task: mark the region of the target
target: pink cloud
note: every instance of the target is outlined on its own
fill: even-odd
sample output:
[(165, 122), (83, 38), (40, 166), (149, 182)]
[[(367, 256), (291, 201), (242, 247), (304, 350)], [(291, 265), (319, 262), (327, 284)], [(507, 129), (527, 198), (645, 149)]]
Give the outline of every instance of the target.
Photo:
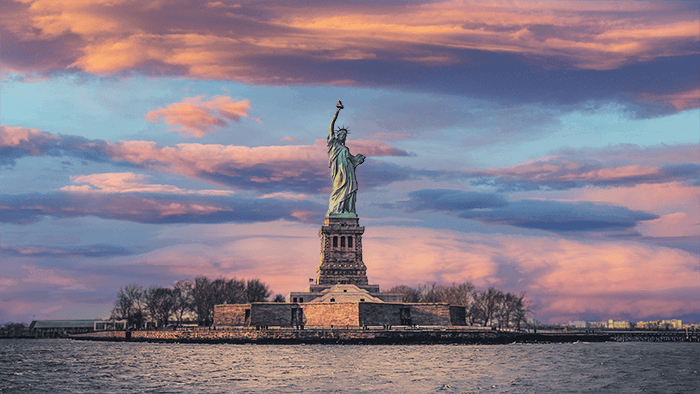
[(23, 265), (21, 268), (25, 271), (25, 275), (22, 280), (24, 283), (28, 283), (52, 286), (59, 286), (63, 287), (72, 285), (76, 283), (75, 279), (61, 275), (60, 273), (54, 270), (41, 268), (34, 265)]
[(194, 194), (203, 195), (216, 195), (225, 196), (234, 194), (234, 191), (224, 190), (189, 190), (183, 189), (170, 185), (161, 185), (147, 183), (151, 177), (143, 174), (125, 173), (103, 173), (78, 176), (70, 176), (71, 182), (78, 183), (83, 183), (87, 185), (72, 185), (59, 188), (63, 191), (85, 193), (156, 193), (169, 194), (190, 195)]
[[(447, 1), (419, 5), (407, 4), (346, 4), (326, 10), (315, 5), (251, 3), (234, 7), (194, 1), (178, 2), (171, 0), (144, 3), (130, 0), (83, 2), (48, 0), (25, 0), (22, 5), (5, 6), (6, 21), (13, 40), (28, 42), (54, 42), (72, 44), (80, 50), (69, 52), (73, 59), (61, 57), (61, 50), (51, 56), (59, 58), (40, 66), (56, 69), (71, 67), (95, 74), (113, 73), (127, 70), (164, 67), (192, 77), (273, 83), (296, 83), (281, 76), (265, 59), (270, 54), (304, 56), (318, 61), (375, 59), (390, 51), (399, 51), (405, 62), (419, 62), (430, 65), (455, 63), (449, 51), (455, 48), (556, 57), (580, 68), (609, 69), (637, 59), (645, 60), (690, 53), (686, 43), (697, 43), (700, 32), (693, 14), (673, 5), (625, 1), (614, 4), (567, 1), (557, 3), (527, 2), (464, 3)], [(29, 64), (13, 63), (13, 69), (37, 69)], [(165, 30), (163, 26), (178, 26)]]
[(647, 93), (640, 96), (641, 100), (646, 102), (656, 104), (660, 104), (674, 107), (677, 111), (681, 111), (696, 108), (699, 106), (700, 100), (700, 89), (689, 89), (689, 90), (667, 94), (655, 94)]
[[(398, 284), (445, 283), (471, 281), (479, 287), (495, 286), (505, 291), (524, 292), (540, 306), (535, 315), (540, 319), (553, 321), (563, 317), (574, 319), (593, 313), (604, 318), (616, 318), (622, 315), (635, 319), (643, 319), (652, 316), (673, 316), (696, 312), (700, 303), (694, 295), (699, 291), (700, 273), (697, 269), (697, 257), (685, 251), (625, 241), (594, 241), (580, 242), (561, 238), (493, 235), (488, 236), (422, 228), (377, 226), (365, 221), (366, 230), (363, 240), (364, 260), (367, 266), (370, 282), (379, 284), (385, 289)], [(306, 278), (314, 277), (318, 262), (319, 241), (316, 233), (317, 225), (279, 221), (271, 223), (201, 226), (196, 225), (170, 229), (161, 235), (171, 240), (187, 239), (188, 243), (198, 239), (216, 240), (216, 246), (205, 246), (199, 243), (194, 250), (184, 246), (168, 247), (149, 253), (146, 262), (164, 267), (172, 265), (179, 274), (262, 278), (278, 293), (302, 290), (307, 284)], [(296, 256), (290, 264), (289, 255)]]
[[(533, 315), (542, 321), (561, 322), (580, 319), (584, 316), (597, 316), (601, 319), (626, 317), (635, 320), (663, 317), (668, 318), (696, 312), (700, 306), (697, 295), (700, 290), (700, 272), (697, 268), (697, 256), (680, 250), (627, 241), (576, 241), (562, 238), (521, 236), (496, 234), (482, 235), (442, 230), (377, 225), (377, 221), (361, 220), (366, 229), (363, 241), (364, 258), (370, 283), (377, 283), (384, 289), (399, 284), (446, 283), (471, 281), (479, 288), (494, 286), (504, 291), (523, 292), (539, 307)], [(154, 284), (167, 285), (175, 281), (203, 275), (210, 277), (259, 278), (269, 284), (275, 293), (303, 290), (315, 275), (320, 247), (317, 231), (319, 223), (308, 224), (279, 220), (267, 223), (170, 226), (159, 231), (155, 241), (168, 240), (162, 246), (143, 254), (110, 258), (91, 269), (94, 273), (67, 272), (25, 263), (30, 257), (13, 256), (3, 260), (0, 287), (5, 295), (33, 288), (44, 292), (48, 287), (59, 294), (78, 291), (91, 291), (99, 285), (108, 295), (92, 305), (95, 315), (106, 313), (112, 307), (117, 290), (137, 278), (137, 283), (147, 287)], [(43, 296), (30, 300), (25, 305), (0, 303), (0, 310), (4, 316), (31, 315), (32, 311), (48, 310), (58, 304)], [(134, 277), (100, 276), (100, 267), (129, 273)], [(75, 301), (63, 301), (67, 309), (75, 309)], [(18, 271), (11, 267), (25, 267)]]
[(235, 101), (229, 96), (215, 96), (209, 101), (202, 101), (203, 95), (190, 98), (184, 98), (181, 103), (168, 104), (167, 108), (159, 108), (144, 115), (145, 121), (156, 123), (162, 122), (174, 126), (167, 131), (177, 131), (182, 137), (202, 137), (218, 129), (228, 126), (228, 122), (240, 122), (241, 117), (248, 117), (247, 111), (251, 108), (248, 100)]
[(660, 237), (700, 235), (700, 229), (698, 225), (700, 221), (700, 205), (698, 201), (700, 194), (700, 187), (684, 185), (678, 182), (637, 185), (633, 187), (615, 188), (583, 188), (575, 198), (582, 200), (612, 203), (626, 206), (632, 209), (639, 209), (657, 213), (661, 215), (659, 219), (640, 223), (637, 228), (643, 235)]
[(60, 138), (59, 136), (43, 132), (37, 129), (29, 128), (0, 125), (0, 148), (11, 148), (20, 149), (31, 155), (37, 156), (45, 153), (45, 146), (58, 142)]
[(641, 184), (613, 187), (586, 186), (581, 188), (557, 191), (544, 191), (538, 190), (512, 193), (508, 196), (511, 200), (532, 199), (537, 199), (573, 202), (595, 202), (623, 206), (630, 209), (652, 213), (659, 215), (659, 219), (640, 221), (634, 229), (645, 236), (658, 237), (699, 236), (700, 206), (697, 199), (700, 194), (700, 187), (682, 182), (675, 181), (665, 183)]
[(540, 158), (517, 165), (467, 172), (468, 176), (474, 179), (472, 183), (493, 185), (508, 190), (548, 188), (555, 190), (577, 188), (590, 185), (601, 186), (632, 186), (636, 184), (649, 184), (675, 182), (689, 182), (697, 178), (699, 169), (698, 163), (699, 152), (698, 145), (683, 145), (642, 148), (632, 145), (624, 145), (612, 148), (596, 150), (565, 150), (559, 155)]
[[(328, 186), (328, 173), (325, 140), (316, 140), (315, 145), (260, 146), (256, 147), (192, 143), (173, 146), (161, 146), (152, 141), (122, 141), (115, 143), (102, 140), (90, 140), (75, 136), (58, 136), (36, 130), (21, 128), (0, 127), (0, 147), (3, 151), (0, 161), (9, 164), (26, 155), (66, 155), (90, 160), (97, 156), (102, 159), (133, 164), (145, 169), (178, 174), (217, 183), (255, 189), (271, 189), (267, 192), (291, 189), (298, 191), (316, 192)], [(408, 156), (408, 152), (393, 147), (382, 141), (359, 140), (349, 143), (354, 154), (362, 153), (368, 156)], [(386, 171), (392, 179), (381, 178), (382, 173), (364, 185), (396, 180), (398, 175), (395, 171)], [(74, 191), (89, 191), (89, 187), (84, 185), (69, 188)], [(382, 165), (375, 162), (366, 164), (363, 168)]]
[(547, 157), (536, 160), (532, 162), (545, 161), (559, 157), (565, 157), (572, 161), (595, 160), (602, 163), (618, 165), (639, 164), (650, 165), (692, 163), (700, 164), (700, 145), (696, 144), (682, 144), (669, 146), (664, 144), (644, 147), (633, 144), (621, 144), (605, 148), (598, 148), (592, 149), (586, 148), (576, 149), (568, 148), (564, 149), (556, 156)]

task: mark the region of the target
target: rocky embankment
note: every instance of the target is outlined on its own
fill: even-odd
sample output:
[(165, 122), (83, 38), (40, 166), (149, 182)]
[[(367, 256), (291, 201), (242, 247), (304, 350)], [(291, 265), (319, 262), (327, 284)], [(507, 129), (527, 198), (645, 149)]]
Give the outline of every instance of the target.
[(248, 328), (197, 328), (186, 330), (164, 331), (109, 331), (70, 335), (72, 339), (81, 340), (180, 343), (247, 343), (270, 344), (428, 344), (450, 343), (483, 344), (532, 343), (590, 342), (603, 342), (611, 339), (609, 334), (575, 333), (530, 333), (451, 328), (372, 328), (368, 329), (356, 328), (309, 328), (301, 329), (279, 328), (264, 329)]

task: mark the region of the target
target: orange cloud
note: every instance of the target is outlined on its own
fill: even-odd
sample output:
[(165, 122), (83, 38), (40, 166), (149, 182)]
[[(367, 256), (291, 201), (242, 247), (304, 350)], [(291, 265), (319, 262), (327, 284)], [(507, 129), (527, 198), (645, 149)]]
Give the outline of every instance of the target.
[(59, 189), (63, 191), (87, 193), (156, 193), (169, 194), (190, 195), (194, 194), (201, 195), (218, 195), (223, 196), (235, 194), (233, 191), (223, 190), (186, 190), (170, 185), (160, 185), (147, 183), (151, 177), (143, 174), (125, 173), (102, 173), (79, 176), (70, 176), (71, 182), (88, 184), (78, 186), (74, 185), (66, 186)]
[[(672, 147), (664, 146), (641, 149), (633, 145), (623, 145), (615, 148), (589, 151), (585, 150), (565, 152), (560, 156), (551, 156), (528, 161), (523, 164), (466, 173), (473, 179), (473, 184), (487, 184), (497, 186), (505, 190), (568, 189), (592, 185), (599, 186), (632, 186), (638, 184), (652, 184), (694, 180), (698, 174), (697, 156), (698, 146), (689, 144)], [(638, 161), (645, 164), (633, 164)]]
[(640, 98), (644, 101), (655, 104), (660, 104), (674, 107), (677, 111), (681, 111), (700, 107), (700, 89), (691, 89), (685, 91), (667, 94), (649, 94), (649, 93), (641, 95)]
[[(259, 179), (262, 183), (284, 178), (304, 176), (310, 172), (322, 174), (324, 180), (327, 176), (327, 157), (324, 147), (326, 142), (318, 139), (315, 145), (268, 146), (252, 147), (211, 144), (178, 144), (174, 147), (160, 147), (155, 142), (145, 141), (127, 141), (116, 143), (108, 143), (109, 154), (115, 160), (141, 165), (147, 168), (156, 169), (191, 176), (199, 176), (203, 173), (218, 173), (234, 176), (242, 169), (266, 166), (270, 172), (268, 177)], [(406, 153), (396, 149), (383, 142), (362, 140), (349, 143), (354, 153), (362, 153), (368, 156), (401, 155)]]
[(0, 125), (0, 148), (6, 147), (11, 148), (17, 148), (23, 150), (31, 155), (41, 155), (44, 151), (44, 145), (59, 141), (60, 137), (56, 135), (45, 133), (37, 129), (29, 128)]
[(156, 2), (125, 0), (109, 1), (21, 0), (24, 6), (7, 8), (10, 32), (20, 40), (31, 41), (71, 40), (79, 49), (72, 62), (62, 65), (97, 74), (111, 73), (142, 68), (160, 68), (198, 78), (289, 84), (299, 83), (290, 75), (284, 75), (264, 60), (269, 55), (306, 56), (320, 61), (339, 60), (380, 59), (390, 52), (399, 52), (397, 59), (429, 65), (453, 64), (460, 61), (449, 53), (452, 49), (470, 49), (556, 57), (581, 69), (608, 69), (639, 60), (696, 53), (688, 43), (697, 43), (700, 30), (694, 14), (671, 5), (631, 1), (615, 2), (614, 6), (603, 2), (569, 1), (556, 2), (479, 2), (445, 1), (421, 5), (345, 4), (326, 9), (314, 5), (258, 3), (230, 6), (217, 2), (163, 0)]
[(167, 108), (159, 108), (154, 111), (149, 111), (144, 117), (145, 121), (156, 123), (162, 122), (176, 127), (167, 129), (170, 131), (176, 131), (183, 137), (193, 136), (200, 138), (220, 128), (227, 127), (228, 121), (240, 123), (241, 117), (248, 117), (247, 111), (251, 108), (248, 100), (235, 101), (229, 96), (215, 96), (209, 101), (202, 101), (204, 95), (190, 98), (184, 98), (183, 102), (168, 104)]
[(663, 237), (700, 235), (700, 203), (700, 187), (684, 185), (678, 182), (659, 184), (644, 184), (631, 187), (609, 188), (585, 188), (579, 192), (578, 199), (589, 201), (606, 202), (625, 206), (634, 209), (644, 210), (657, 213), (661, 215), (659, 219), (640, 223), (637, 227), (639, 232), (648, 236)]
[[(130, 163), (146, 169), (174, 173), (218, 183), (271, 192), (285, 190), (315, 192), (328, 186), (328, 173), (325, 141), (317, 140), (315, 145), (262, 146), (254, 147), (194, 143), (171, 146), (160, 146), (152, 141), (123, 141), (115, 143), (102, 140), (90, 140), (75, 136), (60, 136), (23, 128), (0, 127), (0, 147), (3, 151), (0, 157), (0, 163), (11, 164), (17, 159), (29, 155), (39, 156), (47, 154), (95, 158)], [(368, 156), (407, 156), (407, 152), (392, 147), (382, 141), (359, 140), (351, 148), (355, 154), (362, 153)], [(394, 170), (378, 174), (365, 185), (396, 181), (404, 174)], [(86, 185), (68, 188), (74, 191), (93, 189)], [(381, 166), (381, 163), (371, 162), (364, 166)], [(90, 181), (104, 182), (104, 180), (90, 179)]]

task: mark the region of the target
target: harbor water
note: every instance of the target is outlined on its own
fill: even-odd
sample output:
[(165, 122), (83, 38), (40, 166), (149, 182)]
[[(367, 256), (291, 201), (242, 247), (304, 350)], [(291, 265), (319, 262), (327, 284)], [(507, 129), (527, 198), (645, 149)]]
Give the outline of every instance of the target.
[(66, 339), (0, 339), (0, 393), (122, 393), (126, 392), (185, 393), (199, 392), (216, 393), (274, 392), (285, 393), (376, 393), (696, 393), (700, 392), (700, 343), (587, 343), (484, 345), (271, 345), (181, 344), (73, 341)]

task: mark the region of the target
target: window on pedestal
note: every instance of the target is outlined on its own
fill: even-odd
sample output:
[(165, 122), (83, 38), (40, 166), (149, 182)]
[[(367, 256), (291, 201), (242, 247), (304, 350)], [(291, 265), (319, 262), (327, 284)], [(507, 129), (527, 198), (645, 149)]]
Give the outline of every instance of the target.
[(346, 240), (345, 237), (341, 237), (340, 240), (340, 244), (341, 248), (344, 248), (346, 244)]
[(335, 236), (333, 238), (333, 247), (336, 248), (338, 247), (338, 238), (339, 237)]
[(353, 240), (352, 236), (348, 236), (347, 242), (348, 246), (348, 248), (353, 248)]

